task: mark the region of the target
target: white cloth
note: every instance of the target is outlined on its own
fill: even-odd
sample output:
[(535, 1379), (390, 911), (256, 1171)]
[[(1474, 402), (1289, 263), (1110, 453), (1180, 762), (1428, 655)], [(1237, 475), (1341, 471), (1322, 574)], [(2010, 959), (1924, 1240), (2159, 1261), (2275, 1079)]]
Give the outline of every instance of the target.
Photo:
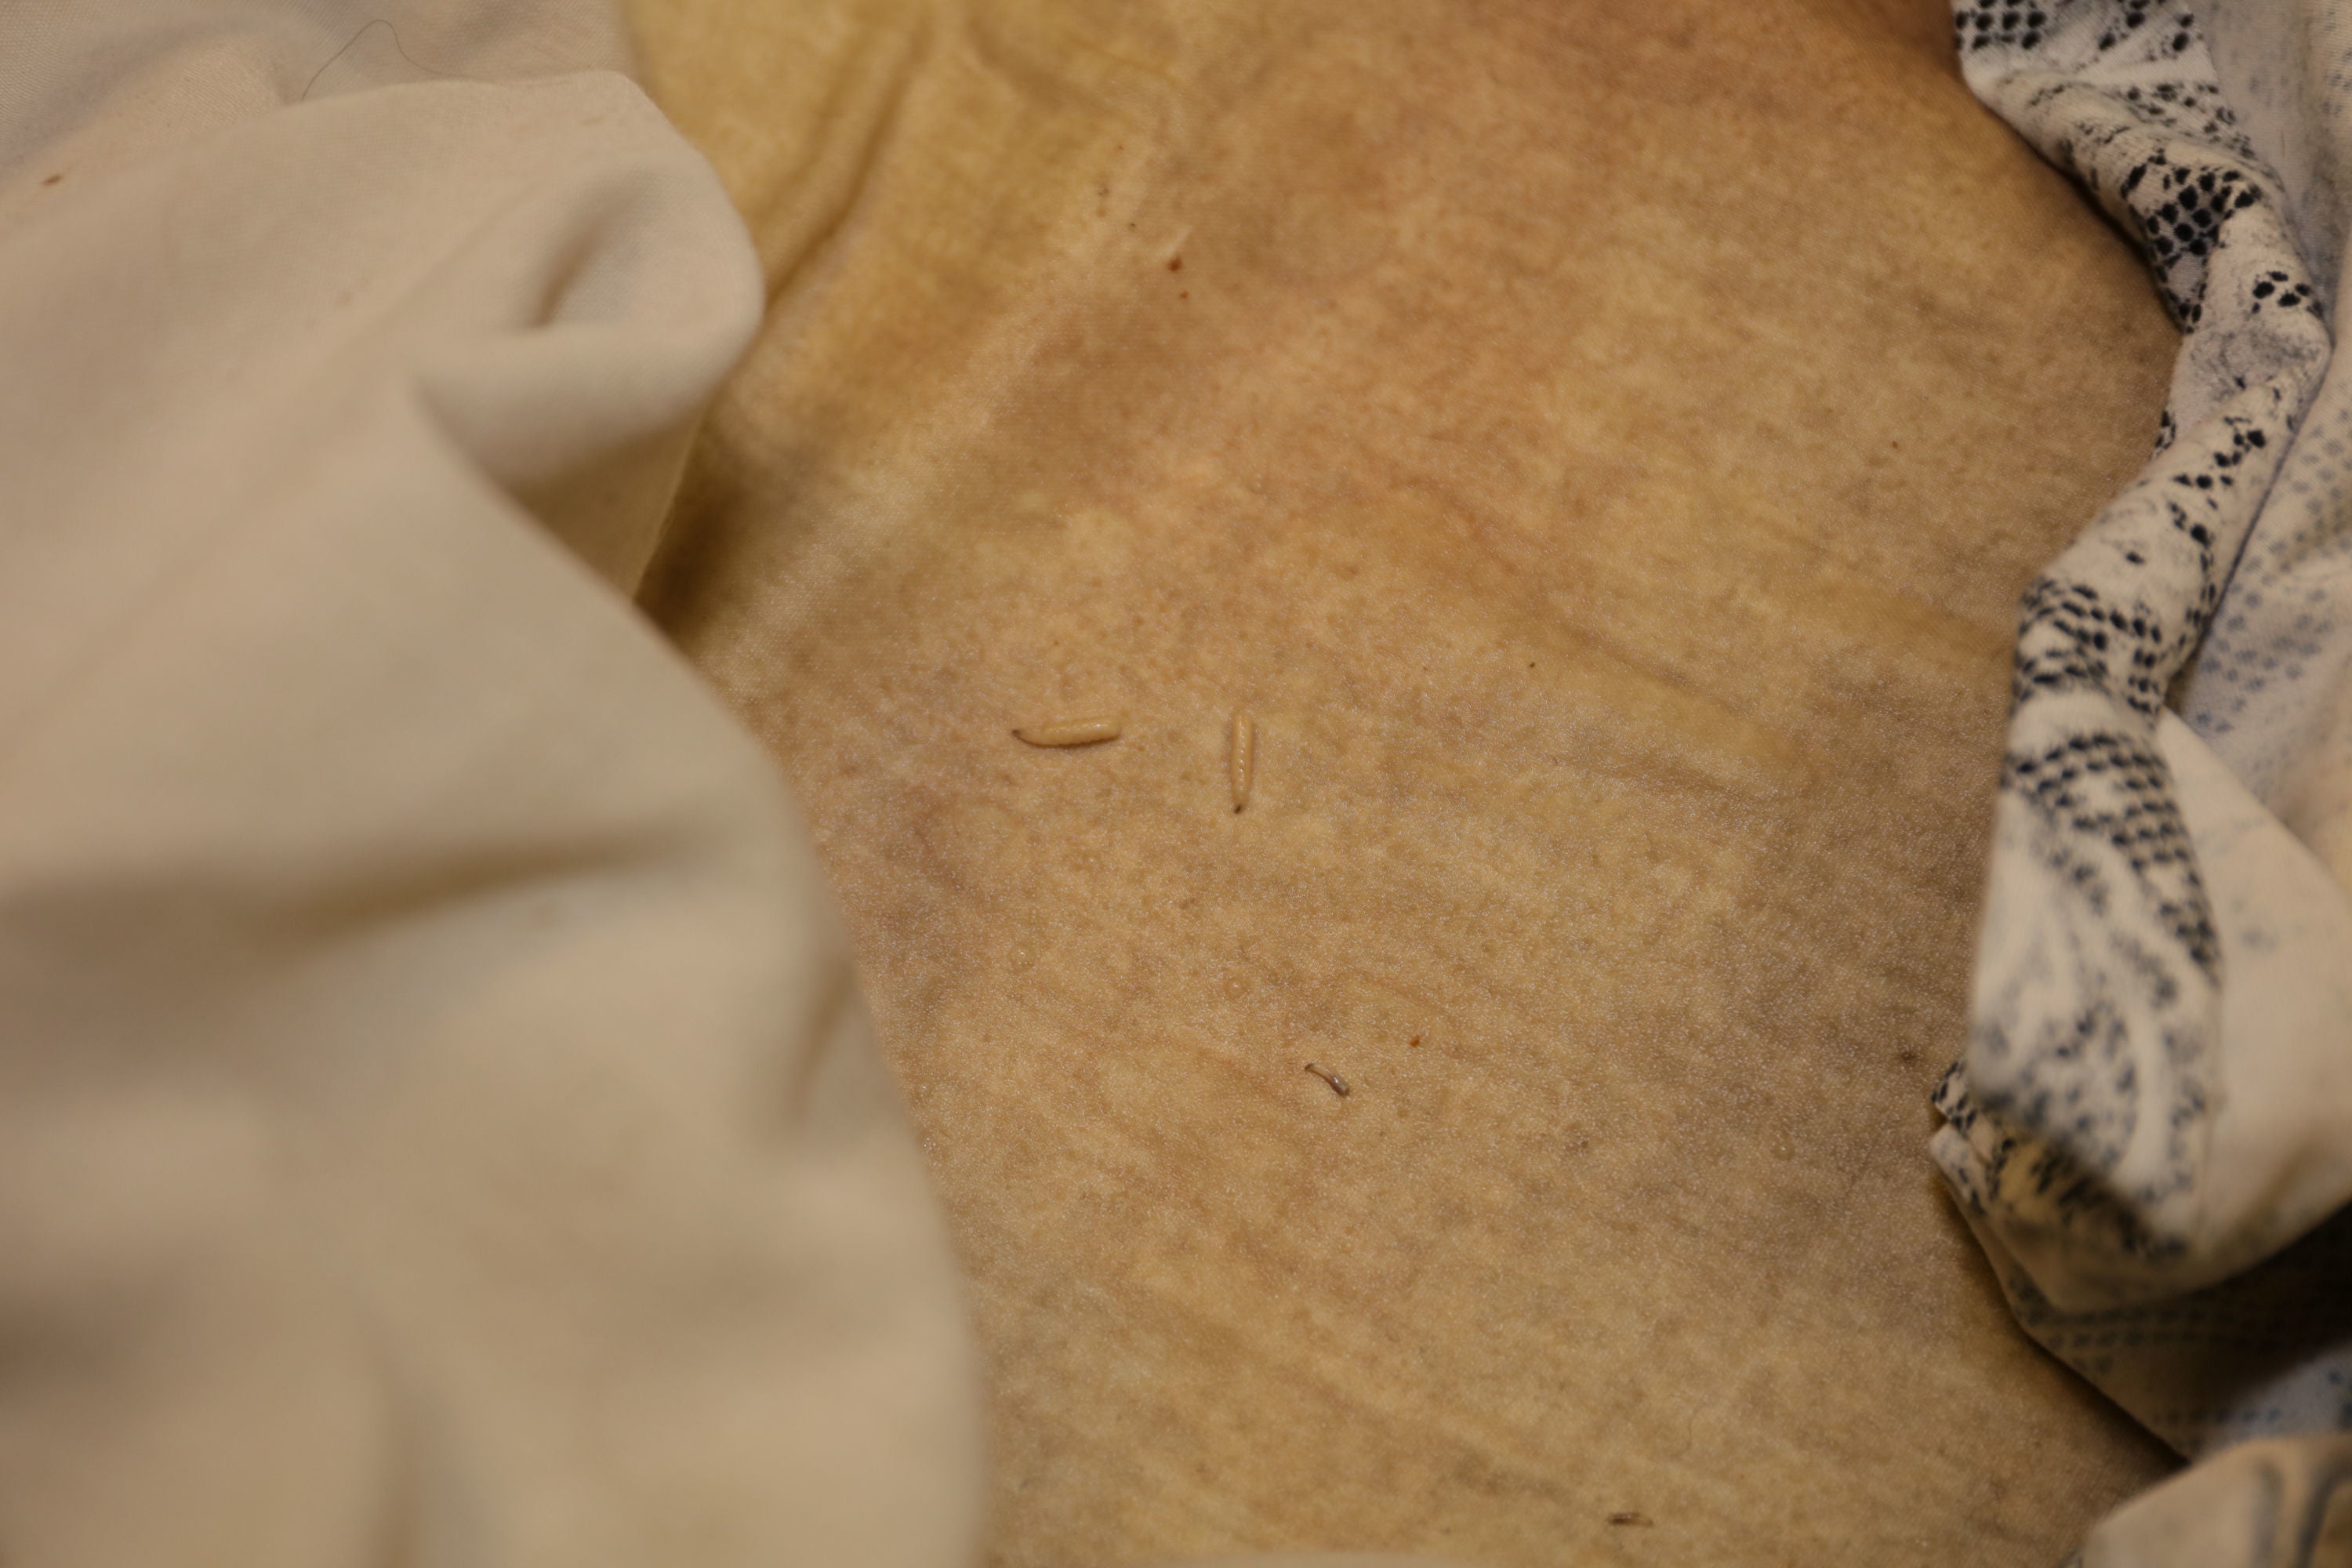
[(626, 603), (696, 415), (758, 321), (761, 286), (744, 231), (712, 174), (624, 76), (618, 32), (597, 8), (380, 0), (361, 5), (97, 0), (0, 10), (0, 1561), (49, 1564), (946, 1564), (968, 1553), (982, 1504), (976, 1359), (920, 1162), (870, 1041), (814, 860), (763, 755)]
[(2268, 1440), (2246, 1443), (2136, 1500), (2101, 1522), (2071, 1568), (2145, 1568), (2195, 1564), (2204, 1568), (2333, 1568), (2352, 1559), (2352, 1436), (2295, 1441)]

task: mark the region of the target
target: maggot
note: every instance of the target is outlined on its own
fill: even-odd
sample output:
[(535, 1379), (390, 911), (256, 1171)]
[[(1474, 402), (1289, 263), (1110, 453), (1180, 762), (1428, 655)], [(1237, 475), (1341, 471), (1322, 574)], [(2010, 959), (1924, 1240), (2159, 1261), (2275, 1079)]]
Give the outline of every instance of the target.
[(1096, 744), (1118, 739), (1122, 731), (1123, 719), (1115, 716), (1064, 721), (1016, 728), (1012, 732), (1021, 741), (1036, 747), (1064, 748)]
[(1235, 813), (1241, 812), (1248, 802), (1254, 779), (1255, 750), (1255, 724), (1247, 712), (1236, 711), (1232, 721), (1230, 770), (1233, 807)]
[(1306, 1064), (1303, 1070), (1324, 1080), (1338, 1096), (1346, 1097), (1350, 1091), (1347, 1081), (1336, 1073), (1322, 1068), (1310, 1062)]

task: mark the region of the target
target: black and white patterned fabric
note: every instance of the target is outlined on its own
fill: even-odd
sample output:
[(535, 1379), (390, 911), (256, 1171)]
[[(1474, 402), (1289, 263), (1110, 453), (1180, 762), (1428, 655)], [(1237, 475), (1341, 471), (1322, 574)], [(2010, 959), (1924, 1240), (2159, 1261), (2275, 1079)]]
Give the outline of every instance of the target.
[[(2207, 14), (2153, 0), (1959, 0), (1954, 21), (1969, 86), (2137, 238), (2184, 340), (2151, 462), (2025, 595), (1969, 1042), (1936, 1097), (1946, 1121), (1932, 1148), (2029, 1331), (2189, 1458), (2217, 1457), (2107, 1521), (2083, 1561), (2113, 1567), (2352, 1563), (2352, 371), (2331, 373), (2352, 150), (2352, 0), (2238, 0)], [(2194, 1514), (2197, 1531), (2149, 1523)]]

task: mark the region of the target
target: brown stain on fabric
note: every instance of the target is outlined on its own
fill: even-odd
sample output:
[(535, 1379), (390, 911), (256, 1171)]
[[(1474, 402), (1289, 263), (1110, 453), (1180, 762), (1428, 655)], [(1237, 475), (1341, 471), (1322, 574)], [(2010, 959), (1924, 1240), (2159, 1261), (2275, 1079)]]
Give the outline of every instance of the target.
[[(1641, 1497), (1692, 1562), (2053, 1560), (2165, 1457), (2026, 1342), (1922, 1162), (1933, 1063), (1959, 1047), (2016, 595), (2145, 456), (2174, 340), (2114, 233), (1957, 80), (1937, 0), (1243, 5), (1239, 0), (646, 1), (635, 16), (652, 88), (743, 205), (777, 297), (762, 336), (709, 418), (645, 603), (775, 752), (822, 851), (947, 1213), (991, 1365), (992, 1564), (1128, 1562), (1348, 1541), (1531, 1568), (1596, 1531), (1591, 1498)], [(975, 716), (1073, 713), (1109, 690), (1200, 717), (1085, 756), (1024, 753)], [(1282, 722), (1278, 811), (1225, 816), (1213, 721), (1236, 690)], [(1381, 1089), (1305, 1116), (1297, 1061), (1381, 1053)], [(1185, 307), (1136, 282), (1181, 259)], [(1927, 1467), (1957, 1430), (2011, 1437)]]

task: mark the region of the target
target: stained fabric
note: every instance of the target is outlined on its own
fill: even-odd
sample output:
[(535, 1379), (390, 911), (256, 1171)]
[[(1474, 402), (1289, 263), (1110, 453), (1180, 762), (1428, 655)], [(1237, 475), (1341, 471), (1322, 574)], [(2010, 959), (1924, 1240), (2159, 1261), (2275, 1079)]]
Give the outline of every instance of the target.
[[(1922, 1152), (1935, 1081), (1960, 1040), (2019, 593), (2145, 459), (2178, 339), (2129, 246), (1967, 90), (1942, 4), (1208, 0), (663, 0), (635, 10), (648, 84), (743, 207), (773, 295), (764, 329), (713, 410), (643, 602), (777, 758), (808, 815), (945, 1205), (986, 1357), (991, 1560), (1076, 1564), (1311, 1545), (1418, 1550), (1499, 1566), (1580, 1561), (2053, 1563), (2174, 1458), (2022, 1335)], [(1126, 723), (1109, 745), (1038, 752), (1014, 730), (1115, 711)], [(1255, 716), (1255, 786), (1235, 815), (1226, 769), (1234, 712)]]

